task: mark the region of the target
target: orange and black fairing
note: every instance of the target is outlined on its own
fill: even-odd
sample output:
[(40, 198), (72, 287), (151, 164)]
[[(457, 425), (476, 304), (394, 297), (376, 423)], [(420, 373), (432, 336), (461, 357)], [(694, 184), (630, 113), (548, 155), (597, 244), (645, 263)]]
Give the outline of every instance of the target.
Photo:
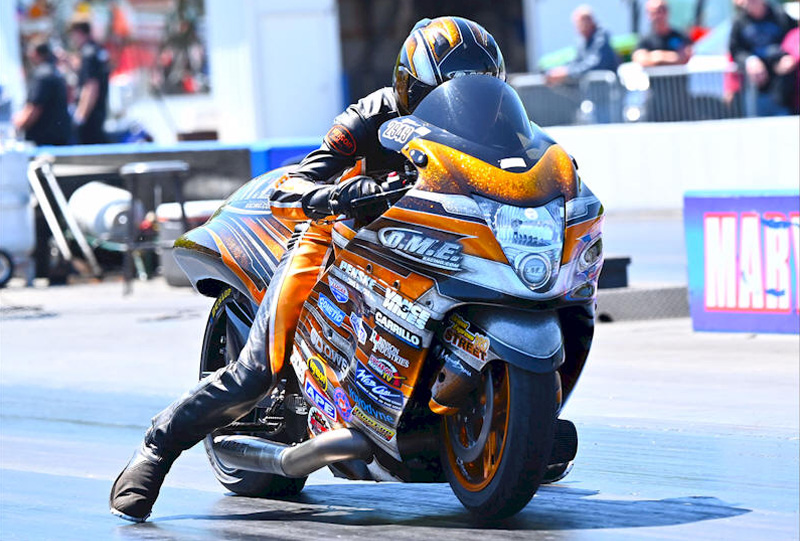
[[(494, 78), (476, 75), (458, 78), (440, 85), (420, 105), (413, 115), (386, 122), (380, 132), (382, 145), (403, 153), (417, 169), (418, 177), (411, 191), (368, 228), (373, 232), (354, 235), (353, 246), (376, 244), (390, 250), (380, 255), (402, 262), (412, 258), (429, 274), (437, 277), (438, 290), (463, 301), (510, 303), (522, 306), (530, 302), (587, 302), (593, 299), (602, 260), (600, 237), (602, 206), (578, 177), (576, 164), (565, 150), (529, 121), (518, 97), (508, 85)], [(449, 256), (458, 252), (458, 266), (442, 264), (441, 253)], [(342, 231), (341, 238), (353, 237), (353, 232)]]
[(286, 216), (276, 215), (271, 209), (270, 200), (277, 186), (286, 181), (285, 169), (268, 173), (254, 179), (238, 190), (223, 204), (206, 224), (190, 231), (175, 241), (173, 254), (199, 291), (212, 295), (217, 294), (218, 284), (225, 282), (248, 294), (256, 303), (260, 303), (277, 265), (286, 249), (296, 223), (300, 221), (300, 214), (293, 219), (291, 207), (285, 209)]

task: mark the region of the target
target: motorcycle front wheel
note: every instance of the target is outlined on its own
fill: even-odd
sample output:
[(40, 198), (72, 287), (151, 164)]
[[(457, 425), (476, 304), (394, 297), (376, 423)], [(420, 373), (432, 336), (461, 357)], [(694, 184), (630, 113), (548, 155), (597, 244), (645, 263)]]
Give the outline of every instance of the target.
[(444, 418), (442, 424), (441, 453), (443, 468), (451, 488), (464, 506), (483, 520), (495, 520), (510, 516), (521, 510), (532, 498), (541, 483), (553, 443), (557, 404), (557, 387), (554, 373), (538, 374), (529, 372), (503, 362), (493, 362), (483, 371), (481, 385), (471, 393), (467, 404), (455, 414)]
[[(207, 323), (202, 347), (200, 376), (201, 378), (236, 360), (245, 344), (255, 316), (256, 307), (243, 295), (232, 289), (224, 289), (213, 306)], [(229, 427), (213, 432), (204, 439), (204, 447), (215, 476), (225, 488), (239, 495), (255, 497), (285, 497), (299, 494), (304, 487), (307, 478), (288, 478), (273, 474), (257, 472), (227, 467), (218, 459), (213, 438), (224, 430), (227, 434), (237, 423)], [(267, 438), (284, 443), (292, 443), (279, 435)], [(256, 431), (248, 430), (239, 433), (262, 437), (264, 435)], [(253, 417), (252, 412), (245, 415), (242, 419)], [(258, 423), (248, 423), (248, 429), (258, 428), (251, 426)]]

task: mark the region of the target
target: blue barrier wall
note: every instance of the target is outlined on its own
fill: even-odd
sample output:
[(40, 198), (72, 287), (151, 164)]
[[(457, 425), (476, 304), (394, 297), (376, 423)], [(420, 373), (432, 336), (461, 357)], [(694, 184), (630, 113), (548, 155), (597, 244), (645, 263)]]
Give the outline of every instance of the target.
[(197, 152), (220, 151), (249, 151), (250, 167), (250, 176), (254, 177), (283, 165), (290, 160), (301, 158), (320, 146), (321, 138), (292, 139), (275, 139), (260, 141), (249, 144), (224, 144), (214, 141), (193, 141), (181, 142), (170, 145), (162, 145), (151, 143), (57, 146), (44, 146), (36, 149), (36, 155), (48, 154), (58, 158), (70, 158), (105, 156), (113, 155), (130, 157), (130, 161), (135, 161), (136, 154), (176, 154), (176, 160), (178, 154)]
[(745, 192), (687, 192), (684, 199), (684, 219), (688, 260), (690, 312), (694, 330), (778, 333), (800, 333), (800, 193), (793, 191)]

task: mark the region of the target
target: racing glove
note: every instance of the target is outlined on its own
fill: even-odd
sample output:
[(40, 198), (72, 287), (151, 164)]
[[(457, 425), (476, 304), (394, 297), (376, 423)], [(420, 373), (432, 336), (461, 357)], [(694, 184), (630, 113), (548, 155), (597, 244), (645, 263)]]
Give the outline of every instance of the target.
[(321, 219), (329, 216), (342, 214), (348, 217), (358, 219), (376, 217), (388, 208), (388, 202), (380, 200), (367, 204), (353, 205), (356, 199), (383, 192), (380, 185), (369, 176), (357, 176), (335, 185), (325, 185), (311, 190), (302, 196), (301, 201), (304, 213), (311, 219)]

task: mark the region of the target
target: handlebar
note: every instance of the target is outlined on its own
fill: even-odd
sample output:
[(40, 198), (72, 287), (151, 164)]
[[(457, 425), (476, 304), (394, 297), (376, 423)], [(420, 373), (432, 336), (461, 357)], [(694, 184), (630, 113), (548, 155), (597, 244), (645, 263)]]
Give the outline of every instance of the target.
[(387, 203), (391, 206), (402, 198), (413, 186), (409, 185), (401, 188), (386, 191), (354, 199), (351, 204), (353, 209), (363, 209), (369, 207), (376, 207), (382, 203)]

